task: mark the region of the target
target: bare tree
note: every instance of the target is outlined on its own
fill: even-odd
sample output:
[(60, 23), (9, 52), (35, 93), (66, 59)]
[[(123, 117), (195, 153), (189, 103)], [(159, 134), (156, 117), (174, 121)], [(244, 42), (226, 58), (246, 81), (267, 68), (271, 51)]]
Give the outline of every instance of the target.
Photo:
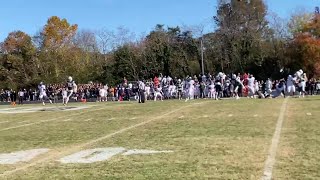
[(96, 37), (94, 32), (90, 30), (80, 30), (76, 35), (74, 41), (75, 45), (80, 48), (84, 50), (86, 52), (96, 52), (98, 48)]
[(134, 42), (135, 40), (136, 35), (132, 32), (131, 33), (129, 29), (122, 26), (120, 26), (119, 28), (118, 26), (116, 33), (114, 37), (115, 38), (114, 45), (117, 46), (113, 48), (115, 48), (131, 42)]
[(105, 55), (110, 51), (113, 49), (114, 42), (115, 36), (114, 32), (109, 30), (105, 28), (104, 28), (97, 31), (96, 34), (98, 41), (98, 46), (100, 51)]

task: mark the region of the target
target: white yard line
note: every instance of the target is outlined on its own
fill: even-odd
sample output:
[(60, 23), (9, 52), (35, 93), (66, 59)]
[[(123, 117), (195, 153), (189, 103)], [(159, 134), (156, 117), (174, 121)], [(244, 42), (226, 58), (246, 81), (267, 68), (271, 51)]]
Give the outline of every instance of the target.
[(107, 106), (105, 107), (104, 107), (96, 109), (90, 110), (83, 112), (72, 114), (62, 117), (54, 118), (46, 120), (42, 120), (38, 122), (31, 123), (15, 126), (2, 129), (0, 129), (0, 132), (18, 128), (30, 126), (39, 124), (48, 122), (55, 121), (60, 119), (65, 118), (76, 116), (90, 112), (101, 110), (112, 107), (119, 107), (117, 106)]
[(272, 179), (272, 175), (273, 167), (276, 161), (276, 154), (280, 138), (281, 132), (285, 114), (286, 108), (287, 108), (288, 98), (285, 98), (285, 99), (281, 107), (279, 116), (277, 122), (275, 131), (272, 139), (272, 143), (270, 147), (267, 159), (265, 163), (263, 177), (262, 175), (261, 180), (270, 180)]
[[(192, 106), (197, 104), (189, 104), (191, 105), (184, 106), (179, 108), (156, 117), (142, 122), (125, 128), (119, 130), (96, 139), (87, 142), (82, 144), (76, 145), (70, 148), (69, 148), (65, 151), (61, 151), (56, 155), (47, 156), (44, 158), (24, 166), (18, 167), (16, 169), (8, 171), (3, 172), (0, 176), (1, 177), (3, 177), (11, 175), (19, 171), (21, 171), (25, 170), (30, 167), (36, 166), (37, 165), (54, 159), (58, 159), (60, 156), (64, 156), (78, 151), (86, 147), (91, 146), (96, 143), (103, 140), (110, 138), (114, 136), (125, 132), (138, 127), (143, 126), (149, 123), (157, 120), (162, 118), (166, 116), (177, 112), (181, 110)], [(202, 102), (201, 104), (202, 104), (206, 102)]]
[(72, 119), (65, 119), (67, 120), (62, 120), (65, 122), (72, 121)]
[(92, 121), (92, 119), (87, 119), (83, 121), (86, 121), (84, 122)]
[(20, 123), (25, 123), (29, 121), (27, 120), (25, 121), (17, 122), (19, 123), (22, 124)]
[(8, 121), (3, 121), (1, 122), (0, 123), (1, 124), (10, 122)]

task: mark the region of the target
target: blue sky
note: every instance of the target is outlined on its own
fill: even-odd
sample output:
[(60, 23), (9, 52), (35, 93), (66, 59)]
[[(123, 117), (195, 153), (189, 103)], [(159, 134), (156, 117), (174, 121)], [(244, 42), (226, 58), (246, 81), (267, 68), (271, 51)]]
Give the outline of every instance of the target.
[[(0, 38), (1, 42), (9, 32), (16, 30), (21, 30), (31, 35), (33, 35), (43, 27), (49, 17), (55, 15), (66, 19), (73, 24), (78, 24), (80, 29), (88, 29), (97, 30), (103, 28), (113, 30), (120, 26), (124, 26), (133, 32), (138, 35), (149, 32), (157, 24), (164, 24), (169, 26), (184, 25), (189, 25), (208, 24), (216, 9), (216, 0), (49, 0), (2, 0), (0, 3)], [(277, 13), (280, 17), (287, 18), (298, 8), (304, 8), (309, 10), (313, 10), (315, 6), (320, 6), (320, 0), (265, 0), (270, 11)], [(207, 25), (207, 32), (214, 27)]]

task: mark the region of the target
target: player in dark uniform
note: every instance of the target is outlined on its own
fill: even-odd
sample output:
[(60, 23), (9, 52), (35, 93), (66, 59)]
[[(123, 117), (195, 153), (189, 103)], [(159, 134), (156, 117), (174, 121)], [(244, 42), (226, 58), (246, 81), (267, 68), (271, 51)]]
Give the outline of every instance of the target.
[(183, 85), (182, 84), (181, 79), (178, 79), (177, 84), (177, 88), (178, 92), (177, 90), (178, 94), (178, 99), (181, 100), (182, 98)]
[(145, 83), (142, 81), (138, 81), (137, 85), (138, 87), (138, 97), (139, 103), (145, 103)]
[(47, 88), (47, 93), (49, 100), (50, 100), (54, 103), (55, 103), (54, 99), (55, 93), (53, 88), (52, 85), (48, 85), (50, 86)]
[(240, 77), (238, 77), (235, 75), (233, 75), (233, 79), (235, 79), (234, 86), (234, 92), (236, 99), (237, 99), (241, 98), (239, 96), (239, 91), (241, 94), (242, 89), (244, 86), (241, 80), (240, 81)]
[(215, 95), (216, 99), (217, 100), (221, 99), (222, 95), (222, 92), (223, 88), (221, 83), (220, 80), (216, 80), (215, 87), (216, 93), (216, 97)]

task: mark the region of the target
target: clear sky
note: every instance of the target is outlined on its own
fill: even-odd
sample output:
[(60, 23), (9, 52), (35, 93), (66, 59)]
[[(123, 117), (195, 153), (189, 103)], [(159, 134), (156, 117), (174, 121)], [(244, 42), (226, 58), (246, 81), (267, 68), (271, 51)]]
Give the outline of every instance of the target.
[[(184, 25), (190, 25), (209, 24), (211, 17), (215, 14), (216, 6), (216, 0), (0, 0), (0, 42), (4, 39), (10, 31), (21, 30), (31, 35), (33, 35), (43, 27), (49, 17), (55, 15), (66, 19), (73, 24), (78, 24), (80, 29), (86, 29), (97, 30), (103, 28), (113, 30), (120, 26), (128, 28), (137, 35), (147, 33), (157, 24), (164, 24), (169, 26)], [(277, 13), (280, 17), (287, 18), (298, 8), (304, 8), (312, 11), (315, 6), (320, 6), (320, 0), (265, 0), (270, 11)], [(214, 27), (207, 25), (207, 31)]]

